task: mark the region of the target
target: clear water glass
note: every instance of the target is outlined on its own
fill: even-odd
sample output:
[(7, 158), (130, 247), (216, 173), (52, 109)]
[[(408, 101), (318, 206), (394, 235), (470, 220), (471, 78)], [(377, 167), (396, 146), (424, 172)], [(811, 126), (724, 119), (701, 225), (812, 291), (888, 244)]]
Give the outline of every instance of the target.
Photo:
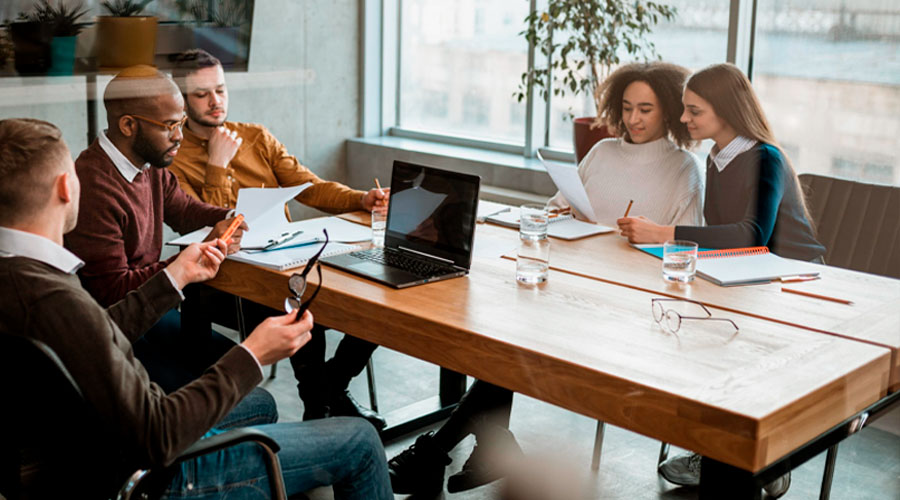
[(547, 235), (548, 223), (548, 209), (542, 205), (525, 204), (520, 207), (520, 222), (519, 243), (516, 261), (516, 278), (518, 282), (529, 285), (535, 285), (547, 281), (549, 265), (550, 242)]
[(682, 240), (673, 240), (664, 242), (662, 270), (662, 274), (664, 279), (671, 282), (686, 283), (690, 282), (694, 279), (696, 271), (698, 255), (698, 244), (694, 242)]
[(371, 217), (372, 239), (372, 243), (374, 247), (379, 248), (384, 247), (384, 243), (387, 219), (387, 208), (377, 207), (372, 210)]

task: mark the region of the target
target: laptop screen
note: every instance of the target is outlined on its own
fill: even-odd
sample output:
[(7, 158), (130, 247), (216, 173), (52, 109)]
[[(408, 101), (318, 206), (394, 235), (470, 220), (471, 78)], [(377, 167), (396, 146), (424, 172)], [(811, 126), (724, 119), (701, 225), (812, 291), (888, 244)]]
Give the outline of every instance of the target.
[(456, 266), (470, 268), (480, 182), (480, 176), (451, 172), (395, 160), (392, 173), (389, 211), (384, 244), (392, 249), (402, 247), (453, 261)]

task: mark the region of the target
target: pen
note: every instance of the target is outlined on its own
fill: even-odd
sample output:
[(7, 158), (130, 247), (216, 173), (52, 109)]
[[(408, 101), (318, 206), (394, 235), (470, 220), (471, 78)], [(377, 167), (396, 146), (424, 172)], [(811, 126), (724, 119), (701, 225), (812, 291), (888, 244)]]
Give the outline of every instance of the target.
[(242, 214), (238, 214), (228, 227), (220, 238), (227, 243), (234, 233), (244, 220), (244, 216)]
[(384, 194), (381, 186), (377, 177), (374, 179), (376, 187), (382, 195)]
[(632, 207), (633, 201), (634, 200), (630, 200), (625, 213), (623, 216), (623, 218), (628, 217), (630, 211)]
[(847, 305), (851, 305), (854, 303), (848, 300), (826, 296), (803, 291), (791, 289), (786, 288), (782, 287), (781, 291), (809, 297), (814, 298), (835, 302)]
[(794, 283), (810, 281), (820, 279), (819, 275), (811, 276), (805, 276), (801, 275), (799, 276), (783, 277), (778, 280), (782, 283)]
[(303, 233), (303, 230), (298, 230), (292, 233), (287, 232), (282, 233), (278, 238), (268, 240), (268, 243), (261, 249), (266, 250), (271, 248), (282, 244), (290, 240)]

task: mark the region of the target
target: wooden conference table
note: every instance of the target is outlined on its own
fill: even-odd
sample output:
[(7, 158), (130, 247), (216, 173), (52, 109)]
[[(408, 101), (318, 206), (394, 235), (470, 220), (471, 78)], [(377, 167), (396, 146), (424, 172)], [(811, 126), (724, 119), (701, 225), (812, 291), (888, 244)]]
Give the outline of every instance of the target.
[[(681, 288), (662, 282), (659, 261), (631, 248), (613, 233), (571, 242), (552, 239), (550, 281), (538, 287), (519, 286), (515, 279), (515, 262), (501, 257), (516, 248), (517, 231), (488, 224), (478, 226), (472, 270), (468, 276), (398, 291), (323, 265), (323, 287), (311, 309), (317, 322), (404, 353), (704, 455), (704, 470), (719, 468), (718, 474), (704, 474), (700, 497), (757, 498), (759, 486), (804, 461), (790, 456), (841, 426), (897, 388), (900, 337), (900, 281), (823, 266), (822, 280), (800, 284), (804, 289), (854, 300), (850, 306), (780, 292), (777, 284), (725, 289), (702, 280)], [(290, 271), (279, 272), (227, 260), (211, 286), (278, 309), (284, 303)], [(714, 316), (733, 319), (740, 332), (698, 329), (686, 324), (677, 335), (663, 331), (651, 315), (650, 298), (663, 296), (688, 297), (708, 304)], [(367, 224), (368, 214), (359, 212), (346, 217)]]

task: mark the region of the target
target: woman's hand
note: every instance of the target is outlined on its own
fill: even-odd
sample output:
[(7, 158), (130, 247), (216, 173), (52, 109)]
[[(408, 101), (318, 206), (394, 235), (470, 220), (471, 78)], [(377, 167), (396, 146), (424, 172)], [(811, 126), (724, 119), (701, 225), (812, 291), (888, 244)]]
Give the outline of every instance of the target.
[(628, 238), (629, 242), (637, 244), (644, 243), (663, 243), (666, 241), (674, 239), (674, 227), (658, 225), (643, 216), (637, 217), (624, 217), (617, 220), (618, 225), (622, 236)]

